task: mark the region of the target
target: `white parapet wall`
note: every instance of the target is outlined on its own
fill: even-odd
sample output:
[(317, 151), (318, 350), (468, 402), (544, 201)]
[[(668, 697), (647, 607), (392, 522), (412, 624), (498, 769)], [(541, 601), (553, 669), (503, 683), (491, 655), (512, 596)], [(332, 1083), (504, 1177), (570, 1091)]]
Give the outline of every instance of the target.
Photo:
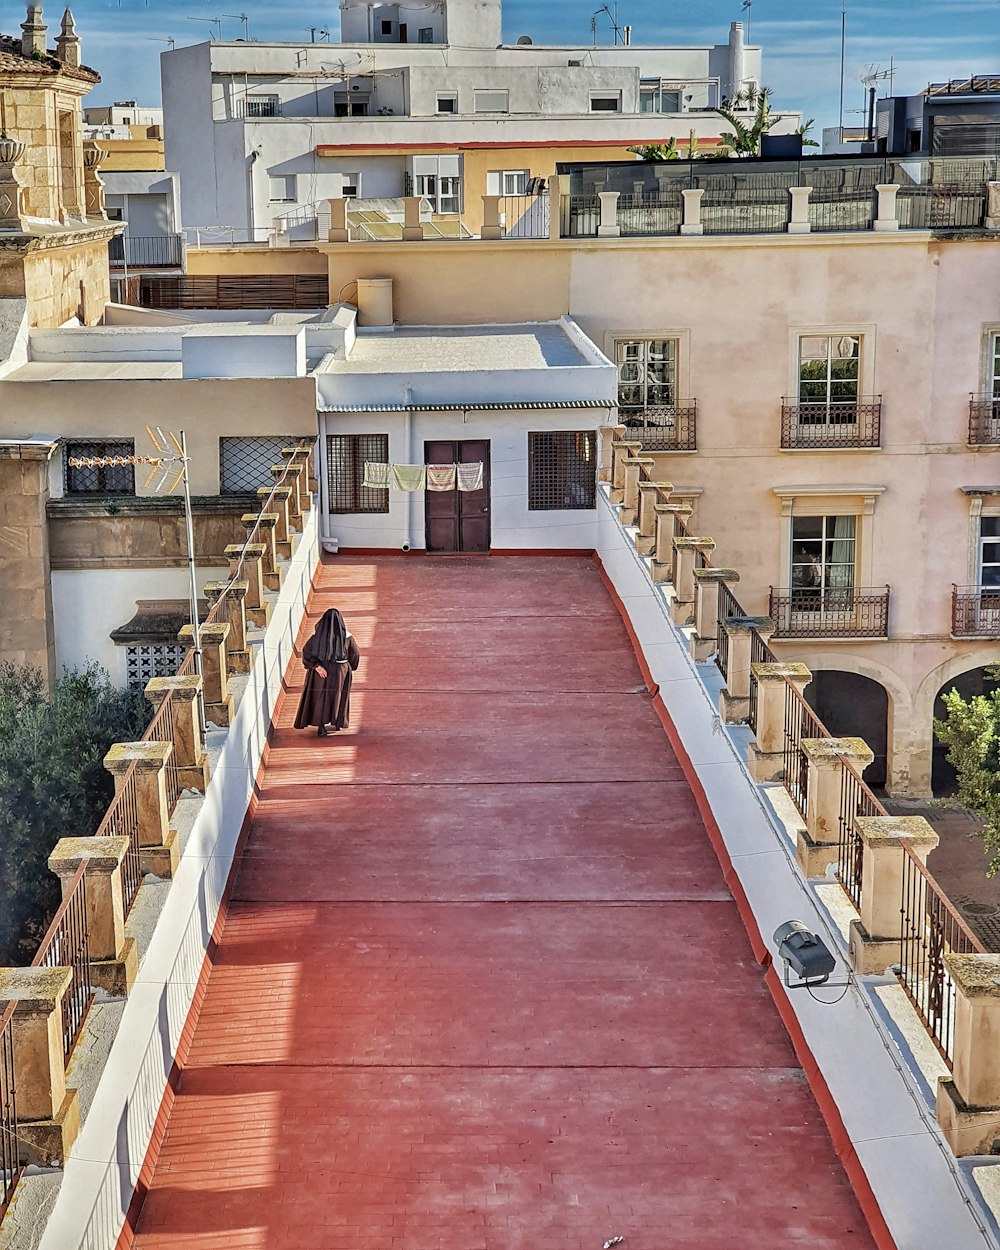
[(794, 851), (748, 771), (689, 653), (687, 640), (670, 622), (665, 587), (652, 583), (648, 561), (639, 556), (603, 486), (598, 491), (598, 552), (604, 569), (626, 613), (638, 645), (687, 761), (681, 760), (694, 791), (701, 789), (719, 835), (719, 853), (730, 889), (744, 897), (750, 914), (743, 913), (752, 939), (775, 955), (770, 936), (784, 920), (801, 920), (839, 955), (834, 987), (811, 994), (786, 990), (775, 967), (766, 976), (796, 1042), (796, 1032), (815, 1061), (825, 1087), (818, 1097), (842, 1161), (861, 1164), (860, 1187), (869, 1189), (897, 1250), (985, 1250), (998, 1244), (992, 1220), (968, 1176), (956, 1163), (943, 1138), (918, 1071), (909, 1064), (874, 1007), (872, 978), (860, 978), (845, 988), (849, 965), (845, 945), (795, 864)]
[(114, 1250), (138, 1179), (223, 896), (243, 823), (248, 811), (272, 715), (307, 602), (318, 559), (316, 508), (306, 513), (303, 536), (289, 565), (264, 640), (258, 647), (244, 693), (235, 714), (124, 1013), (88, 1117), (67, 1161), (59, 1194), (40, 1244), (40, 1250)]

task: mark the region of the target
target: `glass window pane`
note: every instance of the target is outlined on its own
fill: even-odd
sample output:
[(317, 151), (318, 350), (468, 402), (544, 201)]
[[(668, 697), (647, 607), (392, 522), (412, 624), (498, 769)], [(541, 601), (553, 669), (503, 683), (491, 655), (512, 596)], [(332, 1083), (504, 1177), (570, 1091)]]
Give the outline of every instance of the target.
[(1000, 537), (1000, 516), (982, 516), (980, 520), (980, 533), (982, 537)]

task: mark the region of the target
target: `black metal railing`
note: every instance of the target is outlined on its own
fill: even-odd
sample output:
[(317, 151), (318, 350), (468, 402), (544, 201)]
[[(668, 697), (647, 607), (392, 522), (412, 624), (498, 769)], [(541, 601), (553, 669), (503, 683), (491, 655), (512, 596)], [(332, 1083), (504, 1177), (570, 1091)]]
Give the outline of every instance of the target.
[(970, 445), (987, 445), (1000, 444), (1000, 395), (987, 394), (970, 394), (969, 419), (969, 436), (968, 441)]
[(0, 1015), (0, 1220), (11, 1201), (22, 1171), (17, 1130), (16, 1087), (15, 1077), (13, 1023), (15, 1004), (10, 1003)]
[(520, 239), (546, 239), (549, 235), (550, 197), (546, 194), (541, 195), (500, 196), (498, 208), (501, 224), (501, 234), (503, 238)]
[(841, 785), (839, 823), (838, 856), (836, 871), (837, 878), (855, 906), (860, 908), (864, 845), (859, 833), (856, 821), (859, 817), (884, 816), (884, 810), (849, 760), (840, 756), (841, 772)]
[(620, 196), (618, 203), (617, 219), (621, 237), (654, 236), (677, 234), (682, 220), (683, 202), (679, 189), (659, 195), (649, 195), (637, 194)]
[(871, 188), (863, 188), (858, 190), (820, 191), (814, 190), (809, 201), (809, 222), (812, 232), (853, 231), (870, 230), (875, 216), (875, 195)]
[(954, 637), (1000, 637), (1000, 587), (952, 586), (952, 625), (951, 632)]
[(117, 786), (116, 792), (94, 836), (123, 836), (129, 838), (129, 845), (122, 865), (121, 876), (124, 907), (127, 915), (134, 901), (142, 881), (140, 838), (140, 828), (136, 779), (136, 762), (132, 760)]
[(897, 218), (901, 229), (971, 229), (981, 227), (985, 216), (986, 200), (986, 186), (981, 182), (901, 186), (897, 196)]
[(826, 401), (804, 400), (788, 397), (782, 398), (781, 419), (781, 449), (813, 448), (824, 449), (879, 447), (881, 427), (881, 396), (871, 396), (849, 401)]
[(695, 400), (686, 400), (675, 406), (652, 406), (638, 409), (625, 407), (619, 409), (621, 423), (626, 427), (625, 439), (641, 441), (643, 452), (652, 451), (693, 451), (697, 449), (697, 404)]
[(758, 688), (759, 684), (752, 667), (756, 664), (769, 663), (775, 662), (775, 656), (759, 632), (755, 628), (751, 633), (749, 692), (749, 706), (747, 722), (752, 729), (756, 732), (757, 722)]
[(78, 868), (32, 962), (32, 967), (68, 967), (72, 969), (72, 981), (63, 998), (61, 1026), (64, 1063), (68, 1061), (81, 1030), (94, 995), (90, 974), (89, 933), (86, 887), (86, 862)]
[(808, 800), (808, 758), (802, 746), (803, 739), (808, 739), (829, 737), (828, 732), (816, 714), (795, 687), (789, 681), (785, 687), (783, 768), (784, 785), (801, 817), (805, 820)]
[(786, 186), (756, 190), (745, 187), (732, 191), (707, 189), (701, 201), (701, 223), (704, 234), (736, 234), (779, 233), (785, 231), (789, 220), (790, 202)]
[(782, 638), (859, 637), (883, 638), (888, 636), (888, 624), (890, 587), (880, 588), (769, 588), (769, 614), (775, 626), (774, 636)]
[(898, 978), (950, 1069), (953, 1065), (956, 991), (944, 961), (946, 954), (985, 953), (982, 945), (941, 890), (938, 884), (910, 848), (904, 845), (901, 908), (902, 922)]
[(717, 665), (724, 679), (728, 680), (729, 650), (729, 639), (723, 623), (728, 619), (744, 615), (743, 610), (726, 583), (720, 581), (718, 589), (717, 630)]
[(112, 238), (109, 242), (109, 261), (112, 268), (126, 268), (180, 267), (183, 262), (183, 247), (181, 237), (175, 234), (156, 236), (143, 236), (123, 235)]
[(561, 231), (563, 237), (596, 237), (600, 218), (600, 201), (596, 195), (572, 195), (563, 197)]

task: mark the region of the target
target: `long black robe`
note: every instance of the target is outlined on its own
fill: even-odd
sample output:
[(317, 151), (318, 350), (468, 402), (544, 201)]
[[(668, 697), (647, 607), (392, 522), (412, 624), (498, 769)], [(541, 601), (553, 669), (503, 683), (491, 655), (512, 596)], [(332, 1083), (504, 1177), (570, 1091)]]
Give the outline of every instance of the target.
[(294, 723), (295, 729), (333, 725), (337, 730), (349, 727), (350, 696), (353, 674), (360, 662), (360, 654), (354, 638), (347, 630), (340, 612), (336, 609), (328, 609), (320, 620), (313, 635), (304, 646), (302, 658), (306, 673), (305, 683)]

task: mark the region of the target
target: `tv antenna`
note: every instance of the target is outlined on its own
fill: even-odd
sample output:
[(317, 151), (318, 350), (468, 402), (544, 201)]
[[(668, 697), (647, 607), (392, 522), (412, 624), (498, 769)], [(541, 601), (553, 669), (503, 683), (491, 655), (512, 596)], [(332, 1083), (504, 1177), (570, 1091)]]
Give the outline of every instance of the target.
[(317, 42), (317, 33), (319, 36), (319, 41), (329, 41), (331, 36), (330, 30), (323, 28), (319, 28), (312, 26), (306, 29), (309, 29), (312, 44)]
[(597, 46), (597, 19), (602, 15), (606, 15), (610, 21), (613, 29), (615, 47), (620, 42), (624, 44), (627, 42), (623, 36), (623, 31), (618, 22), (619, 11), (618, 0), (614, 0), (613, 11), (606, 3), (592, 15), (591, 27), (594, 38), (594, 46)]
[(185, 20), (192, 20), (209, 23), (216, 29), (216, 33), (211, 37), (221, 41), (221, 17), (210, 18), (196, 17), (189, 17)]
[(751, 34), (751, 26), (752, 8), (753, 0), (743, 0), (741, 8), (746, 12), (746, 39), (749, 43)]
[(146, 37), (147, 41), (162, 42), (167, 44), (170, 50), (174, 50), (176, 46), (176, 39), (172, 37), (161, 38), (153, 37)]
[(249, 22), (248, 15), (242, 13), (238, 15), (228, 14), (223, 14), (223, 16), (231, 19), (240, 21), (243, 23), (244, 31), (244, 39), (248, 42), (250, 41), (249, 32)]

